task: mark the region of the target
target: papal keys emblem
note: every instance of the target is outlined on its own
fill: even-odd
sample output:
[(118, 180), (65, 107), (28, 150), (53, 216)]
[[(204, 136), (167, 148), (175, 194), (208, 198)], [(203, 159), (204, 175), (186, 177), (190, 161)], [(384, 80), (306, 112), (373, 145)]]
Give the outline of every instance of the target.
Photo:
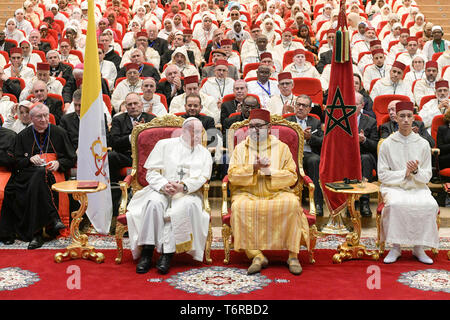
[(103, 146), (103, 145), (99, 137), (92, 144), (90, 148), (93, 156), (94, 156), (94, 162), (97, 169), (95, 173), (96, 177), (100, 174), (104, 176), (106, 176), (106, 171), (105, 173), (104, 167), (105, 161), (108, 154), (107, 151), (107, 147)]

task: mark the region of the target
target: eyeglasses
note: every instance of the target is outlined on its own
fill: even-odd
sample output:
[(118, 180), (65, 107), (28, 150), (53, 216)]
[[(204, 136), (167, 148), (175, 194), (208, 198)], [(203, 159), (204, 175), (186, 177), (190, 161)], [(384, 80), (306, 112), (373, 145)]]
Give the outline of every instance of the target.
[(309, 104), (301, 103), (296, 103), (295, 106), (298, 107), (303, 107), (306, 108), (311, 106)]
[(259, 130), (268, 125), (268, 123), (264, 123), (266, 124), (251, 124), (249, 125), (249, 129)]

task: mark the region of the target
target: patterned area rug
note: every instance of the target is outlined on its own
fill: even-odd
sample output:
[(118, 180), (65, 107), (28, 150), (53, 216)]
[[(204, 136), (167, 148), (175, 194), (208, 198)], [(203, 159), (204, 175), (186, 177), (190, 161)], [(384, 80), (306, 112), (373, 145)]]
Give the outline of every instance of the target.
[[(98, 249), (116, 249), (116, 244), (114, 236), (107, 236), (92, 234), (89, 237), (89, 243)], [(326, 235), (328, 236), (317, 238), (316, 249), (335, 249), (346, 240), (344, 236)], [(71, 242), (71, 238), (59, 238), (45, 243), (41, 249), (62, 249), (67, 247)], [(0, 241), (0, 250), (7, 249), (27, 249), (28, 243), (17, 240), (11, 245), (5, 245)], [(376, 241), (375, 237), (362, 237), (361, 242), (368, 250), (372, 250), (376, 249)], [(439, 250), (450, 250), (450, 237), (440, 237), (440, 243)], [(222, 237), (213, 237), (212, 248), (214, 250), (222, 250), (223, 246)], [(129, 243), (128, 238), (124, 238), (123, 245), (125, 249), (129, 249)], [(387, 244), (385, 248), (389, 249), (391, 245)], [(302, 246), (301, 250), (306, 250), (306, 248)], [(409, 247), (404, 247), (404, 249), (413, 249)]]

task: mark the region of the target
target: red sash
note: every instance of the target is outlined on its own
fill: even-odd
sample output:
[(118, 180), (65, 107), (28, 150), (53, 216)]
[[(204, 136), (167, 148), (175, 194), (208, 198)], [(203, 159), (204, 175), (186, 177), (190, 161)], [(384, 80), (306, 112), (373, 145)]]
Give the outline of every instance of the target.
[(4, 190), (7, 183), (8, 182), (11, 175), (11, 172), (9, 171), (4, 167), (0, 167), (0, 212), (1, 214), (2, 201), (3, 203), (4, 195)]

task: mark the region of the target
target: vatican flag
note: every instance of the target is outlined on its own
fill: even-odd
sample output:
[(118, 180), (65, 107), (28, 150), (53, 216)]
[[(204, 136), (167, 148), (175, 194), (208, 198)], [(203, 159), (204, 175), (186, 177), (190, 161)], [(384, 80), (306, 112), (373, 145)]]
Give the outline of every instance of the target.
[(84, 71), (82, 85), (82, 92), (79, 133), (79, 146), (77, 152), (78, 157), (77, 166), (77, 180), (93, 180), (105, 183), (107, 186), (106, 190), (96, 193), (88, 194), (88, 207), (86, 213), (94, 228), (101, 234), (107, 234), (110, 228), (112, 213), (112, 201), (109, 176), (108, 157), (103, 106), (103, 99), (101, 85), (101, 75), (100, 71), (96, 33), (96, 27), (94, 13), (94, 0), (88, 0), (88, 22), (84, 62)]

